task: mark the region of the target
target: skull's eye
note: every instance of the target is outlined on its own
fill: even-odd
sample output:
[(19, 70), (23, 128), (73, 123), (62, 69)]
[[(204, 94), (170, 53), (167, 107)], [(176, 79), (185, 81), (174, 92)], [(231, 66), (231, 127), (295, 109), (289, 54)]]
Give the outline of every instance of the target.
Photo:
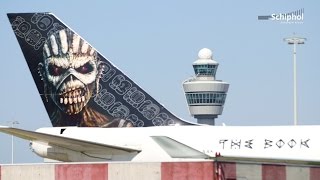
[(89, 73), (93, 71), (93, 67), (88, 61), (87, 63), (83, 65), (78, 68), (76, 68), (76, 71), (80, 73), (85, 74)]
[(52, 64), (51, 63), (48, 67), (48, 70), (50, 74), (54, 76), (58, 76), (62, 74), (67, 70), (63, 68)]

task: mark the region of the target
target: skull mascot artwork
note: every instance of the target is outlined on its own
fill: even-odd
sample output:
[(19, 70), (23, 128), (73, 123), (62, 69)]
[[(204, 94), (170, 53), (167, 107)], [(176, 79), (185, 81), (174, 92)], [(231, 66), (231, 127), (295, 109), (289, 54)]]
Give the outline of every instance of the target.
[(103, 68), (102, 65), (98, 59), (96, 50), (79, 36), (68, 29), (63, 29), (50, 35), (43, 46), (43, 61), (38, 64), (39, 73), (44, 84), (44, 95), (48, 104), (52, 100), (51, 105), (46, 107), (53, 107), (54, 110), (49, 114), (53, 126), (64, 126), (101, 127), (131, 127), (132, 123), (128, 121), (103, 114), (97, 111), (88, 104), (91, 98), (98, 90), (100, 76)]

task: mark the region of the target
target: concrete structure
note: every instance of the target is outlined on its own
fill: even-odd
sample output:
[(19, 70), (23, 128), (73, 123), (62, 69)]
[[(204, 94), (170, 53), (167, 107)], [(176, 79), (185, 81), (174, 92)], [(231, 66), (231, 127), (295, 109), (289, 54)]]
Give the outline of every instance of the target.
[(87, 163), (83, 164), (73, 163), (49, 164), (10, 165), (0, 165), (0, 180), (23, 180), (27, 179), (34, 180), (183, 180), (187, 179), (192, 180), (248, 180), (303, 180), (318, 180), (320, 177), (320, 166), (285, 164), (265, 164), (261, 163), (237, 162), (209, 161), (205, 161), (201, 162), (163, 162), (141, 163), (122, 163)]
[(214, 125), (214, 120), (217, 116), (222, 114), (223, 108), (225, 101), (229, 85), (228, 83), (222, 81), (216, 80), (215, 76), (219, 64), (212, 59), (212, 50), (204, 48), (199, 51), (198, 55), (198, 59), (193, 63), (193, 67), (195, 72), (195, 76), (191, 78), (184, 81), (183, 86), (189, 108), (190, 114), (197, 119), (199, 124), (205, 124)]

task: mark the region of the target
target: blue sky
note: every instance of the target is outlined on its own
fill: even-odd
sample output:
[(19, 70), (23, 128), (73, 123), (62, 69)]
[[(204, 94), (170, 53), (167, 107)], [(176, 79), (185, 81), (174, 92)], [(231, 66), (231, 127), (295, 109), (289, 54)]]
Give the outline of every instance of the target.
[[(297, 46), (298, 104), (299, 124), (320, 124), (320, 70), (319, 44), (320, 40), (319, 2), (315, 1), (288, 0), (278, 1), (274, 0), (262, 1), (233, 1), (229, 0), (223, 1), (204, 0), (196, 1), (123, 1), (106, 2), (93, 0), (89, 1), (41, 1), (31, 0), (27, 1), (9, 0), (0, 1), (0, 31), (2, 63), (0, 74), (1, 87), (0, 92), (1, 105), (0, 112), (0, 125), (9, 125), (7, 121), (16, 120), (20, 122), (19, 127), (24, 129), (33, 130), (44, 126), (51, 127), (50, 122), (17, 41), (5, 13), (32, 12), (52, 12), (90, 43), (102, 54), (111, 61), (151, 95), (175, 114), (184, 119), (194, 121), (188, 111), (182, 87), (182, 82), (193, 75), (192, 63), (197, 59), (198, 51), (202, 48), (206, 47), (212, 50), (214, 59), (220, 63), (216, 78), (231, 83), (223, 114), (216, 120), (216, 124), (239, 125), (291, 125), (293, 121), (293, 76), (292, 47), (283, 42), (283, 38), (292, 36), (294, 32), (298, 35), (308, 39), (305, 45)], [(302, 24), (287, 24), (269, 20), (265, 21), (258, 20), (258, 15), (269, 15), (273, 13), (285, 13), (297, 10), (304, 7), (304, 19)], [(43, 160), (31, 152), (26, 141), (15, 138), (15, 163), (39, 162)], [(11, 137), (0, 133), (0, 164), (11, 163)]]

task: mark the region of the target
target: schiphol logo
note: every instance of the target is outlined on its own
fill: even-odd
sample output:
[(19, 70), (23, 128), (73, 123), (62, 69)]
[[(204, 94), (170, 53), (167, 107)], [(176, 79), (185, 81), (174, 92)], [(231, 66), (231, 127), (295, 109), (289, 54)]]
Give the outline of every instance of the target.
[(267, 20), (276, 21), (281, 23), (290, 24), (302, 24), (304, 19), (304, 8), (288, 13), (274, 13), (270, 15), (258, 16), (258, 20)]

